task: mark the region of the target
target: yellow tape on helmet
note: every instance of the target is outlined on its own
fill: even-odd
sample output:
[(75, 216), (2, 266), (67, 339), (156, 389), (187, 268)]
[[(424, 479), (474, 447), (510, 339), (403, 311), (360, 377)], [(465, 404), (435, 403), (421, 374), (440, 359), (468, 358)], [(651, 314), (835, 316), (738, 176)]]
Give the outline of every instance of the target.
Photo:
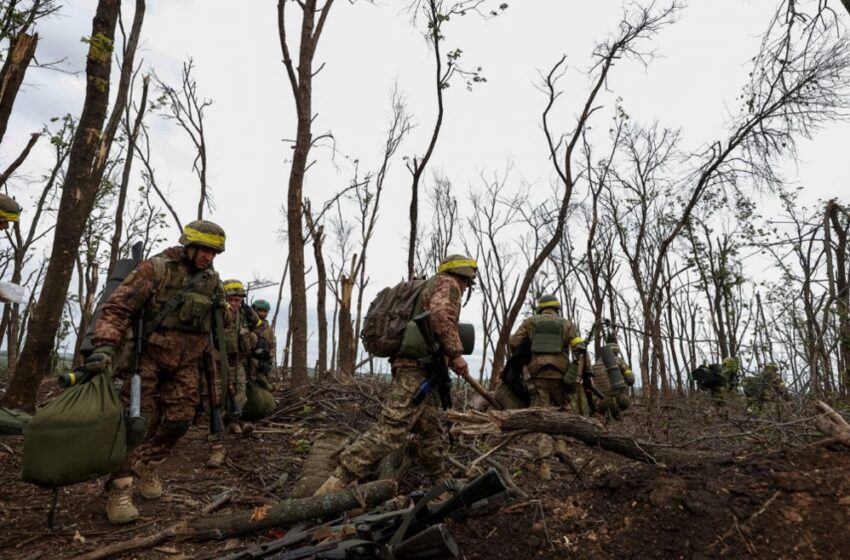
[(17, 213), (0, 210), (0, 221), (14, 222), (18, 222), (20, 218), (20, 212)]
[(225, 291), (232, 291), (237, 290), (244, 291), (244, 286), (242, 282), (236, 281), (224, 283), (223, 287)]
[(540, 302), (537, 306), (538, 309), (542, 309), (552, 307), (561, 307), (561, 303), (560, 302), (556, 300), (551, 300), (553, 301), (548, 301), (541, 303)]
[(190, 227), (185, 227), (183, 231), (186, 240), (186, 244), (200, 243), (214, 247), (219, 248), (223, 247), (225, 240), (225, 236), (202, 232)]
[(575, 346), (584, 342), (584, 340), (582, 337), (578, 336), (579, 337), (576, 337), (570, 341), (570, 346)]
[(466, 260), (458, 260), (448, 261), (443, 263), (438, 266), (437, 271), (439, 273), (445, 272), (452, 269), (466, 267), (477, 269), (477, 261), (472, 259), (468, 259)]

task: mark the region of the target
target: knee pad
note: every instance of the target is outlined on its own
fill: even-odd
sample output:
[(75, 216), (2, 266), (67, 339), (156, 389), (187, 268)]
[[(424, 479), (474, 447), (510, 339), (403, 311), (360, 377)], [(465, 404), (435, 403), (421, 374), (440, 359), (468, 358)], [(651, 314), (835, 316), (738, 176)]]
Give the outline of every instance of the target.
[(159, 427), (159, 433), (165, 438), (171, 441), (177, 441), (188, 432), (191, 424), (189, 421), (163, 421)]

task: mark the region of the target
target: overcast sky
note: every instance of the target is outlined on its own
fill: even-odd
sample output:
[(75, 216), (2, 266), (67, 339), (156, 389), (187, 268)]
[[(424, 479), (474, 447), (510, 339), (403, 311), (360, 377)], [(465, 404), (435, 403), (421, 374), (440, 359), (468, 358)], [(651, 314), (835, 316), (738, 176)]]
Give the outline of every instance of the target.
[[(194, 57), (199, 91), (215, 102), (207, 111), (209, 182), (217, 206), (210, 217), (226, 228), (228, 249), (215, 263), (223, 277), (280, 277), (286, 252), (277, 235), (289, 172), (290, 143), (295, 131), (293, 100), (282, 66), (274, 1), (185, 0), (149, 3), (142, 33), (144, 67), (176, 85), (183, 60)], [(624, 10), (621, 1), (515, 0), (502, 15), (489, 21), (472, 15), (454, 18), (445, 28), (446, 48), (462, 48), (461, 64), (482, 68), (487, 81), (468, 92), (458, 80), (446, 91), (444, 127), (426, 179), (436, 171), (450, 178), (461, 196), (484, 175), (503, 172), (512, 161), (511, 183), (528, 182), (545, 196), (553, 178), (539, 118), (547, 100), (537, 88), (541, 76), (565, 53), (569, 66), (557, 115), (561, 131), (569, 130), (588, 89), (587, 69), (594, 44), (615, 30)], [(434, 120), (433, 61), (428, 46), (401, 1), (335, 2), (318, 50), (316, 67), (325, 64), (314, 83), (315, 134), (333, 132), (337, 153), (318, 148), (311, 155), (317, 162), (306, 179), (304, 193), (318, 205), (348, 184), (356, 158), (362, 172), (377, 168), (389, 115), (389, 92), (397, 81), (418, 126), (400, 150), (391, 170), (370, 263), (373, 290), (400, 279), (406, 270), (406, 219), (410, 179), (399, 156), (423, 153)], [(622, 97), (625, 109), (639, 122), (658, 120), (668, 127), (682, 127), (684, 147), (694, 149), (723, 136), (749, 66), (776, 2), (765, 0), (690, 0), (676, 23), (663, 30), (650, 46), (658, 57), (647, 67), (627, 59), (616, 64), (594, 125), (606, 129), (614, 96)], [(63, 68), (73, 74), (33, 69), (19, 95), (0, 157), (0, 166), (15, 158), (28, 135), (52, 117), (80, 113), (84, 93), (86, 45), (79, 40), (90, 32), (95, 0), (68, 0), (58, 16), (39, 24), (40, 41), (36, 56), (42, 62), (66, 58)], [(845, 153), (850, 126), (840, 122), (821, 132), (813, 141), (801, 144), (799, 167), (788, 166), (789, 179), (805, 187), (805, 202), (839, 195), (846, 202), (850, 171)], [(194, 217), (198, 186), (190, 168), (194, 155), (187, 137), (171, 123), (151, 117), (158, 182), (167, 187), (184, 223)], [(22, 172), (37, 177), (51, 161), (47, 143), (42, 141)], [(25, 206), (36, 194), (38, 186), (19, 181), (11, 189)], [(274, 301), (277, 290), (268, 288), (260, 295)], [(296, 9), (291, 9), (293, 38), (297, 30)], [(124, 1), (124, 13), (131, 17), (133, 3)]]

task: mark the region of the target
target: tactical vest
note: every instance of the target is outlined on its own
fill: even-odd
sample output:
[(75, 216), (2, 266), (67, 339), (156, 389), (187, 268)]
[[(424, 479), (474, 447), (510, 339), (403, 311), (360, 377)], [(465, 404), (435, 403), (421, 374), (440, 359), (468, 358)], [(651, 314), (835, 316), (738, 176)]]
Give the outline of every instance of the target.
[[(213, 270), (205, 270), (200, 277), (189, 290), (184, 293), (179, 304), (160, 321), (158, 330), (177, 330), (195, 332), (210, 332), (212, 327), (212, 313), (216, 298), (221, 294), (220, 279)], [(191, 281), (193, 276), (175, 260), (157, 256), (152, 258), (157, 286), (153, 300), (145, 312), (145, 320), (148, 324), (158, 318), (160, 310)]]
[(569, 363), (563, 338), (563, 330), (566, 320), (560, 317), (540, 314), (532, 317), (531, 348), (532, 356), (528, 367), (529, 373), (532, 377), (559, 379), (566, 373)]
[(251, 350), (251, 344), (246, 333), (247, 327), (243, 309), (239, 308), (232, 316), (229, 311), (225, 311), (224, 326), (224, 331), (225, 343), (229, 356), (243, 356)]

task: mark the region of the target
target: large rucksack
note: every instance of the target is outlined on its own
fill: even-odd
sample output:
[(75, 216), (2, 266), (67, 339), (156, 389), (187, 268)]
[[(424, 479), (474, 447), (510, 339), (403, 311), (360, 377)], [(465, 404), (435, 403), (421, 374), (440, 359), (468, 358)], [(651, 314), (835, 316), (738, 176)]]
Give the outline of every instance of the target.
[(381, 290), (370, 304), (363, 322), (360, 337), (367, 352), (377, 357), (395, 357), (399, 352), (406, 327), (414, 315), (420, 295), (427, 281), (422, 279), (415, 279), (410, 281), (404, 281), (392, 287), (388, 287)]
[(696, 383), (698, 388), (704, 390), (710, 390), (719, 388), (727, 383), (721, 373), (721, 366), (717, 364), (699, 366), (691, 372), (691, 376)]
[(57, 487), (93, 479), (110, 472), (125, 459), (127, 451), (127, 431), (123, 407), (111, 378), (102, 374), (94, 377), (91, 381), (69, 388), (38, 411), (23, 429), (24, 440), (22, 474), (24, 480), (41, 486)]

